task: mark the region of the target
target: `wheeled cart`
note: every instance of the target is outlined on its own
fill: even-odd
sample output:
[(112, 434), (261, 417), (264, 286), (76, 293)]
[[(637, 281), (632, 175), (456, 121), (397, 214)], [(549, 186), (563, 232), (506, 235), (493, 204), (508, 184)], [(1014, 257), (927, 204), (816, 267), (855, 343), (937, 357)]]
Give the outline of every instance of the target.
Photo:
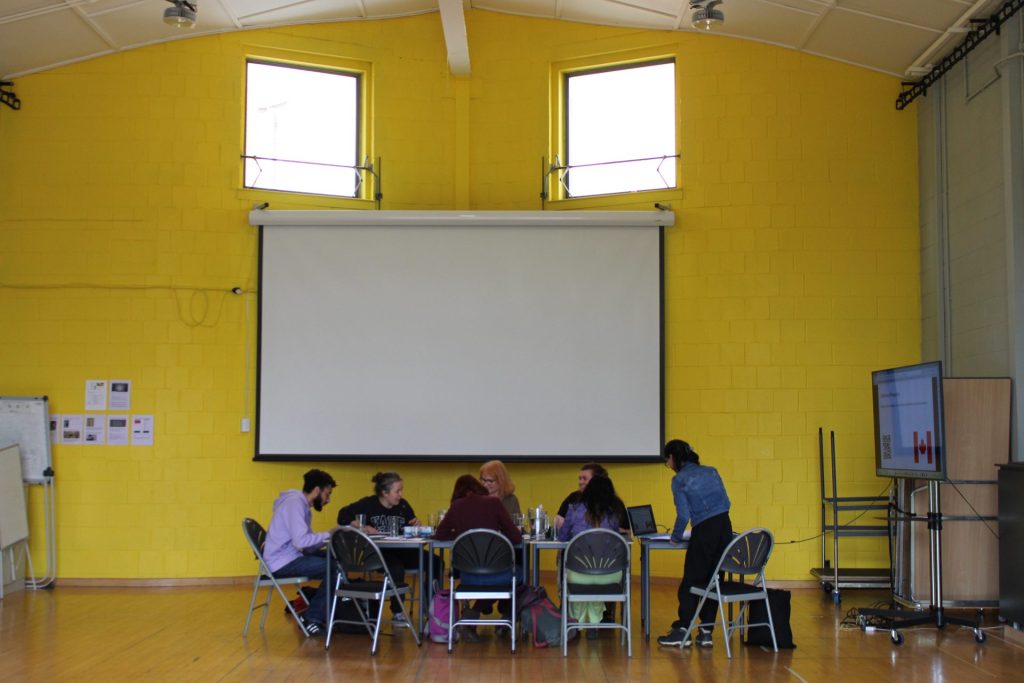
[[(840, 497), (837, 490), (835, 432), (830, 431), (831, 453), (831, 496), (826, 496), (826, 476), (823, 434), (823, 429), (819, 428), (819, 451), (821, 507), (822, 555), (821, 567), (811, 569), (811, 574), (817, 578), (826, 594), (831, 596), (835, 604), (841, 603), (841, 588), (892, 588), (891, 570), (887, 568), (849, 568), (840, 566), (839, 538), (877, 536), (886, 538), (889, 534), (889, 524), (852, 524), (840, 524), (840, 515), (851, 512), (879, 511), (886, 515), (889, 505), (889, 498), (881, 496), (857, 497)], [(830, 561), (827, 555), (830, 538), (832, 554)]]

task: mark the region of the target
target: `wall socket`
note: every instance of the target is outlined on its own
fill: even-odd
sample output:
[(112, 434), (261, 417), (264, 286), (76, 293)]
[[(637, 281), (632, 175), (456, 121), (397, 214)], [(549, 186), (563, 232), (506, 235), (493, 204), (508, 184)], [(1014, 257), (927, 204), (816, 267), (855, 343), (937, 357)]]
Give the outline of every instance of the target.
[(246, 417), (241, 419), (240, 429), (242, 433), (248, 433), (250, 430), (250, 419)]

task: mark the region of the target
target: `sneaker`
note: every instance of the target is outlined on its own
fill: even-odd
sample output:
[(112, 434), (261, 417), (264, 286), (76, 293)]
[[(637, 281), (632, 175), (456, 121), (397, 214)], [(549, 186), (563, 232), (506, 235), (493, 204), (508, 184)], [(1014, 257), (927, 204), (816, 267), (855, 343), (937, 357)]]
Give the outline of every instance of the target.
[(586, 636), (587, 640), (595, 640), (599, 639), (600, 635), (599, 630), (595, 629), (586, 629)]
[(672, 628), (667, 635), (658, 637), (657, 641), (660, 646), (688, 647), (692, 644), (692, 640), (686, 637), (686, 633), (685, 629)]
[(711, 648), (713, 645), (712, 636), (712, 632), (701, 629), (696, 638), (696, 643), (699, 647), (706, 648)]
[(402, 624), (408, 624), (408, 619), (404, 613), (399, 612), (392, 614), (392, 623), (401, 625)]
[(326, 634), (326, 627), (321, 623), (308, 619), (303, 616), (300, 616), (300, 620), (308, 635), (311, 637), (321, 636)]
[(467, 642), (472, 643), (480, 642), (481, 638), (474, 626), (463, 626), (459, 627), (462, 638)]

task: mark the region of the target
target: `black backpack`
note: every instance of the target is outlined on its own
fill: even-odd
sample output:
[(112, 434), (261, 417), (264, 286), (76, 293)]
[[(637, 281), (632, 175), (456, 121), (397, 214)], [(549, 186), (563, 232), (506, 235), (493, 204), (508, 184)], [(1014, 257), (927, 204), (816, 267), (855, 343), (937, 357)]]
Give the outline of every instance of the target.
[[(786, 590), (767, 588), (768, 598), (767, 603), (770, 607), (777, 645), (779, 649), (792, 649), (796, 647), (790, 625), (791, 603), (791, 593)], [(745, 629), (744, 645), (772, 647), (771, 633), (766, 625)], [(749, 603), (748, 608), (747, 621), (752, 623), (767, 622), (768, 618), (765, 601), (758, 600)]]

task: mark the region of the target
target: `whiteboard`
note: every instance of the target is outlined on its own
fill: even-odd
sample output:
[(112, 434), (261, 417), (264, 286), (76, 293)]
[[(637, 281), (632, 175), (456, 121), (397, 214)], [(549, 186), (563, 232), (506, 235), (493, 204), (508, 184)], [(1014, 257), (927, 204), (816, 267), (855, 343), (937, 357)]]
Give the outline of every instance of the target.
[(0, 396), (0, 448), (16, 444), (20, 446), (23, 480), (27, 483), (45, 483), (53, 476), (47, 473), (52, 465), (52, 459), (48, 415), (48, 402), (46, 397), (24, 397)]
[(16, 445), (0, 449), (0, 548), (5, 548), (28, 537), (27, 517), (20, 459)]

